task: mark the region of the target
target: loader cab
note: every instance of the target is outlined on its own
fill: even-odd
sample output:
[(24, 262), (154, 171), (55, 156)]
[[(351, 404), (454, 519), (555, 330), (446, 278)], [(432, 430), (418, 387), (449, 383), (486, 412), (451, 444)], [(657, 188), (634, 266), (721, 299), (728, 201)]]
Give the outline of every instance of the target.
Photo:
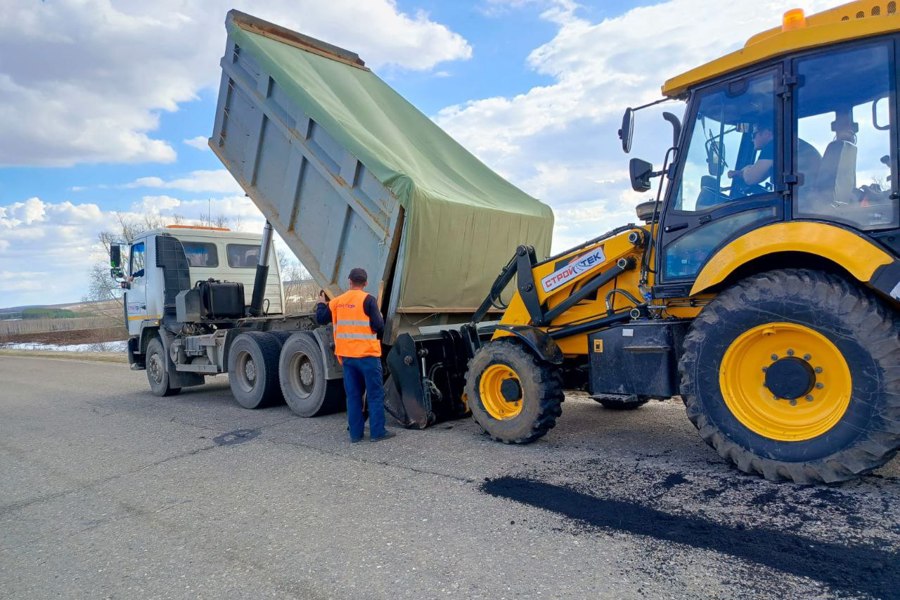
[(832, 224), (866, 237), (895, 254), (899, 220), (897, 178), (898, 158), (897, 147), (896, 42), (895, 35), (840, 44), (773, 60), (704, 81), (680, 94), (688, 99), (684, 127), (666, 186), (657, 235), (655, 294), (660, 297), (687, 296), (701, 271), (717, 253), (748, 233), (774, 223), (808, 221)]

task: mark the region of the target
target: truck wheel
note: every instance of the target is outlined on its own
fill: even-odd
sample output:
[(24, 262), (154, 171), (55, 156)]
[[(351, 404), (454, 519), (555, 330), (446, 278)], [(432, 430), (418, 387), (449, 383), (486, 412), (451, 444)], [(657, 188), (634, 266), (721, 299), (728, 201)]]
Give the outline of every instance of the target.
[(290, 409), (296, 414), (302, 417), (313, 417), (337, 412), (345, 408), (342, 379), (326, 380), (324, 361), (319, 345), (311, 335), (306, 333), (295, 333), (284, 344), (279, 362), (279, 374), (283, 396)]
[(623, 411), (634, 410), (649, 402), (650, 398), (646, 396), (638, 395), (614, 395), (592, 396), (592, 399), (599, 403), (605, 408), (611, 410)]
[(270, 334), (261, 332), (246, 332), (237, 336), (229, 349), (228, 364), (229, 382), (233, 396), (242, 407), (250, 409), (262, 408), (280, 402), (281, 398), (278, 375), (278, 361), (281, 345), (276, 337)]
[(170, 396), (178, 394), (181, 390), (181, 388), (171, 386), (167, 368), (168, 364), (168, 360), (161, 341), (159, 337), (153, 337), (148, 344), (145, 365), (148, 381), (153, 394), (160, 397)]
[(476, 352), (469, 364), (465, 389), (473, 419), (493, 439), (507, 443), (525, 444), (540, 438), (555, 426), (556, 418), (561, 415), (561, 405), (563, 398), (561, 374), (556, 367), (540, 360), (521, 345), (503, 340), (488, 343)]
[(689, 417), (707, 443), (740, 470), (774, 481), (789, 480), (799, 483), (834, 482), (850, 479), (887, 463), (900, 446), (900, 327), (892, 309), (872, 294), (837, 276), (813, 270), (778, 270), (750, 277), (720, 294), (692, 324), (680, 363), (681, 391)]

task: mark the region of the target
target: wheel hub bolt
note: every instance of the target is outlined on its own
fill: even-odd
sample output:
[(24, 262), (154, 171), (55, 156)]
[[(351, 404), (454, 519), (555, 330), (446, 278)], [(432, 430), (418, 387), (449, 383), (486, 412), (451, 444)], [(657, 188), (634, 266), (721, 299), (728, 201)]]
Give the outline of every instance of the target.
[(822, 389), (824, 388), (824, 384), (820, 382), (817, 382), (815, 385), (816, 388), (818, 389)]
[(790, 399), (789, 402), (791, 406), (796, 406), (797, 404), (797, 402), (795, 398), (794, 399)]
[(793, 356), (794, 354), (794, 350), (792, 349), (788, 349), (787, 351), (787, 355), (789, 356)]
[(770, 358), (771, 358), (772, 361), (777, 361), (779, 357), (778, 356), (777, 354), (772, 354)]
[(816, 367), (815, 369), (815, 373), (820, 374), (824, 371), (823, 370), (822, 367)]
[(806, 401), (811, 402), (815, 399), (814, 398), (812, 395), (808, 395), (805, 397)]
[(803, 357), (804, 360), (809, 361), (811, 360), (811, 355), (809, 354), (805, 354)]

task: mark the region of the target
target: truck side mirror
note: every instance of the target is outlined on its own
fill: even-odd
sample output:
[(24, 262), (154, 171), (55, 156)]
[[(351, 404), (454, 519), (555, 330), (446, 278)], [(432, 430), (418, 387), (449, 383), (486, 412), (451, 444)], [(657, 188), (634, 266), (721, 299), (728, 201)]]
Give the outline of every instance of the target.
[(123, 278), (123, 271), (121, 265), (121, 247), (117, 244), (110, 245), (110, 274), (113, 279)]
[(634, 158), (629, 161), (629, 168), (632, 187), (634, 191), (645, 192), (651, 189), (651, 184), (650, 180), (653, 175), (653, 165), (650, 163), (641, 159)]
[(634, 123), (634, 110), (630, 107), (625, 110), (621, 127), (618, 131), (619, 138), (622, 142), (622, 148), (625, 153), (629, 153), (632, 146), (632, 142)]

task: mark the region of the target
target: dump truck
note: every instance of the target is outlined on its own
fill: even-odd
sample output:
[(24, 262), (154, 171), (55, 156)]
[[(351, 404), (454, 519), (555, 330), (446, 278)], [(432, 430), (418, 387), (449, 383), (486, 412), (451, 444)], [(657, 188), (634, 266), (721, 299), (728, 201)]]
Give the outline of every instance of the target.
[[(217, 239), (219, 257), (229, 257), (238, 233), (181, 227), (148, 232), (128, 247), (114, 246), (111, 269), (124, 285), (129, 331), (128, 357), (132, 368), (146, 370), (152, 392), (169, 396), (184, 387), (204, 384), (205, 377), (227, 373), (234, 398), (245, 408), (260, 408), (283, 400), (299, 416), (312, 417), (344, 408), (341, 365), (334, 355), (331, 328), (318, 327), (313, 314), (285, 314), (281, 284), (270, 253), (276, 231), (324, 291), (332, 297), (341, 294), (351, 268), (362, 267), (370, 274), (367, 290), (375, 297), (385, 320), (383, 342), (391, 369), (387, 383), (386, 407), (404, 426), (419, 427), (469, 414), (463, 396), (465, 366), (473, 341), (463, 339), (458, 326), (470, 322), (493, 278), (523, 239), (548, 254), (554, 217), (550, 208), (497, 175), (383, 82), (355, 54), (234, 10), (226, 18), (228, 36), (213, 134), (208, 144), (268, 221), (262, 233), (252, 238), (256, 249), (243, 259), (252, 271), (221, 264), (215, 269), (195, 265), (199, 241)], [(474, 332), (476, 339), (491, 335), (489, 324)]]
[[(863, 0), (809, 16), (798, 10), (787, 11), (780, 26), (751, 37), (741, 49), (665, 81), (660, 102), (683, 103), (683, 116), (663, 112), (673, 131), (660, 168), (636, 157), (628, 164), (634, 190), (646, 193), (659, 178), (655, 197), (636, 206), (639, 225), (626, 225), (546, 260), (523, 244), (498, 279), (488, 300), (497, 303), (496, 293), (515, 279), (516, 290), (489, 342), (478, 348), (468, 365), (466, 395), (473, 417), (495, 440), (524, 444), (545, 435), (559, 417), (564, 388), (584, 388), (599, 402), (623, 409), (637, 408), (651, 399), (682, 396), (689, 418), (709, 445), (741, 471), (798, 483), (843, 481), (884, 465), (900, 448), (900, 351), (898, 313), (900, 296), (897, 90), (895, 42), (900, 26), (895, 2)], [(646, 106), (626, 110), (619, 133), (624, 151), (630, 151), (635, 113)]]

